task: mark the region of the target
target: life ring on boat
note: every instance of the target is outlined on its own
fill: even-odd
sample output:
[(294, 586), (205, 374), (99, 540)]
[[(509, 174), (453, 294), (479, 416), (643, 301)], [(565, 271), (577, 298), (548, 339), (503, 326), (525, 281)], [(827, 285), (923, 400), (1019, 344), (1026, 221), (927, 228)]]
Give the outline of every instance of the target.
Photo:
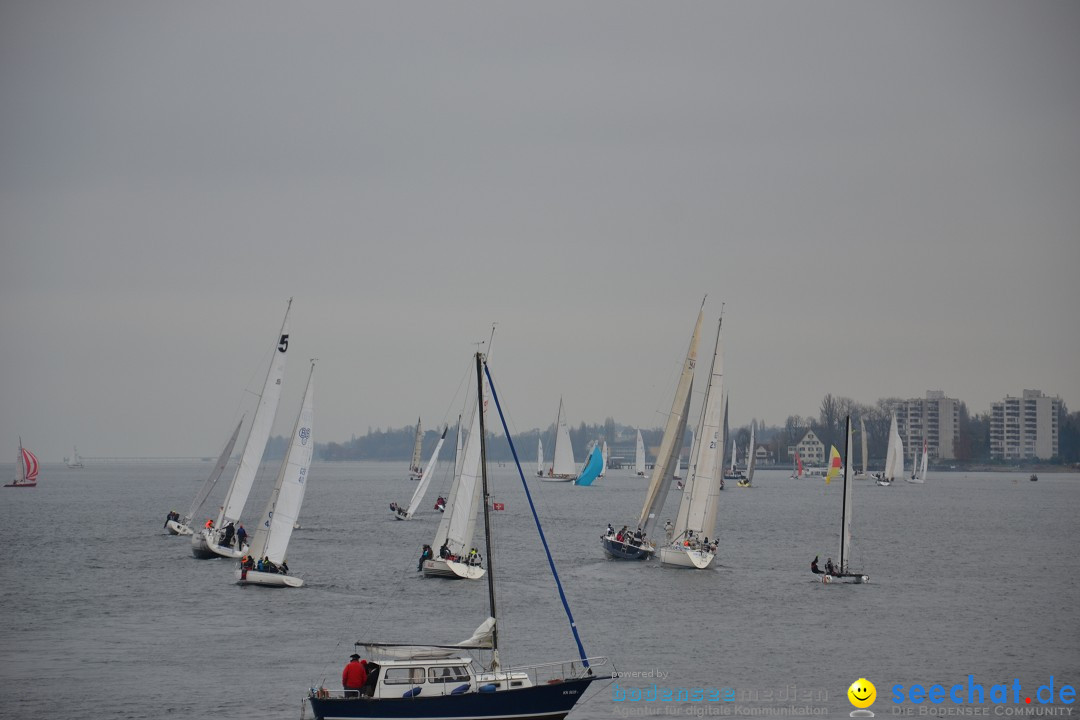
[(832, 582), (832, 578), (830, 575), (826, 574), (822, 576), (822, 580), (820, 581), (824, 584), (829, 584)]

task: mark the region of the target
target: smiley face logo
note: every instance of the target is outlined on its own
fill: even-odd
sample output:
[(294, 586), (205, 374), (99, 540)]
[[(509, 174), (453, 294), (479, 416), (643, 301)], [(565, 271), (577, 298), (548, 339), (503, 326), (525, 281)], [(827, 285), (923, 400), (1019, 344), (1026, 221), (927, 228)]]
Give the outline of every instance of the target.
[(872, 705), (876, 698), (876, 688), (872, 683), (864, 678), (860, 678), (851, 685), (848, 690), (848, 698), (852, 705), (857, 708), (866, 708)]

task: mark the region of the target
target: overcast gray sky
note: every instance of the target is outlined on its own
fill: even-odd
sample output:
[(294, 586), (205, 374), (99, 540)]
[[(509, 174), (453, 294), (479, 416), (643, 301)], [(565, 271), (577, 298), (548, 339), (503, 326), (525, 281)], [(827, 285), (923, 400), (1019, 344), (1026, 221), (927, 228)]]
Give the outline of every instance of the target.
[(498, 322), (492, 367), (518, 431), (549, 425), (563, 395), (570, 420), (660, 426), (701, 298), (708, 293), (705, 352), (725, 302), (726, 380), (734, 423), (815, 414), (825, 392), (867, 401), (940, 389), (982, 413), (1003, 396), (1038, 387), (1080, 410), (1080, 4), (1073, 2), (430, 2), (28, 2), (0, 3), (0, 320), (3, 326), (0, 437), (13, 460), (17, 434), (45, 460), (59, 460), (76, 443), (85, 456), (214, 455), (262, 379), (287, 298), (293, 296), (290, 361), (276, 432), (287, 432), (296, 416), (309, 357), (318, 357), (314, 434), (320, 443), (423, 419), (427, 427), (456, 416), (453, 398), (474, 346)]

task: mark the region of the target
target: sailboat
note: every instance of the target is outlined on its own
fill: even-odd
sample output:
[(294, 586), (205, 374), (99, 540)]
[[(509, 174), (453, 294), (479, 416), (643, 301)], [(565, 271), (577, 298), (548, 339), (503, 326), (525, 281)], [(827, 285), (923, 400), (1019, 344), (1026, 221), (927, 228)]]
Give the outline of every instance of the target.
[(804, 471), (801, 459), (797, 451), (794, 452), (793, 467), (793, 472), (789, 479), (802, 479)]
[(860, 417), (860, 425), (861, 461), (862, 461), (861, 470), (855, 471), (853, 476), (860, 477), (858, 476), (866, 477), (868, 466), (868, 438), (864, 418)]
[(897, 419), (894, 412), (891, 420), (885, 466), (881, 475), (876, 481), (879, 486), (889, 486), (894, 480), (903, 476), (904, 455), (903, 444), (898, 431)]
[(750, 487), (749, 483), (747, 483), (745, 474), (738, 470), (737, 465), (737, 442), (733, 437), (731, 448), (730, 466), (724, 474), (724, 480), (737, 480), (737, 487)]
[(756, 463), (756, 454), (755, 450), (756, 436), (756, 421), (752, 421), (751, 430), (746, 461), (745, 479), (740, 486), (745, 487), (751, 487)]
[(193, 535), (192, 521), (213, 489), (224, 470), (230, 458), (237, 439), (243, 420), (242, 416), (234, 431), (230, 437), (211, 472), (197, 493), (188, 512), (181, 520), (176, 513), (171, 513), (165, 524), (165, 528), (171, 535)]
[(20, 435), (18, 453), (16, 461), (16, 474), (12, 483), (4, 485), (4, 487), (36, 487), (39, 471), (39, 462), (35, 455), (29, 450), (23, 447)]
[(423, 435), (420, 418), (418, 417), (415, 434), (413, 450), (410, 463), (409, 472), (409, 476), (411, 480), (418, 481), (421, 479), (423, 471), (421, 464), (421, 451)]
[(232, 479), (223, 504), (215, 521), (208, 521), (207, 526), (192, 536), (192, 553), (196, 558), (207, 559), (218, 557), (239, 558), (248, 553), (246, 548), (234, 548), (225, 538), (231, 539), (231, 526), (239, 523), (239, 519), (258, 470), (273, 424), (281, 394), (289, 343), (288, 316), (292, 301), (290, 297), (257, 407), (239, 464)]
[(921, 463), (917, 466), (913, 460), (912, 476), (907, 481), (915, 484), (923, 484), (925, 481), (928, 463), (928, 452), (927, 441), (924, 437), (921, 459)]
[(439, 454), (448, 430), (448, 425), (442, 433), (427, 464), (421, 472), (421, 478), (411, 498), (407, 508), (397, 504), (392, 504), (391, 509), (394, 514), (394, 518), (398, 520), (407, 520), (413, 516), (422, 501), (433, 476), (433, 471), (438, 461)]
[(635, 473), (637, 476), (644, 477), (645, 473), (645, 453), (644, 444), (640, 429), (638, 429), (636, 435), (635, 458)]
[(543, 477), (544, 471), (544, 459), (542, 439), (538, 437), (537, 450), (537, 466), (536, 473), (537, 477)]
[(578, 475), (574, 458), (573, 450), (563, 406), (563, 400), (561, 397), (556, 424), (556, 436), (552, 466), (548, 470), (543, 480), (554, 482), (562, 482), (573, 481)]
[[(719, 501), (719, 485), (721, 481), (722, 447), (721, 404), (723, 393), (722, 317), (718, 329), (708, 383), (691, 453), (691, 461), (677, 517), (666, 546), (660, 548), (659, 556), (662, 565), (681, 568), (702, 569), (709, 567), (714, 562), (716, 547), (714, 532)], [(708, 542), (711, 534), (715, 542)]]
[(617, 532), (609, 525), (608, 530), (601, 538), (602, 549), (610, 558), (622, 560), (640, 560), (652, 557), (656, 547), (647, 537), (663, 507), (673, 476), (672, 470), (678, 456), (677, 443), (681, 442), (686, 425), (689, 409), (698, 342), (703, 315), (703, 302), (692, 335), (654, 466), (643, 506), (636, 524), (636, 530), (629, 530), (627, 525)]
[(483, 440), (481, 433), (483, 407), (478, 405), (473, 411), (470, 429), (447, 499), (442, 517), (431, 546), (438, 549), (438, 556), (423, 561), (422, 571), (425, 577), (460, 578), (474, 580), (482, 578), (486, 572), (476, 553), (476, 548), (472, 545), (478, 512), (482, 501), (480, 480), (482, 459), (480, 452)]
[[(512, 440), (504, 419), (503, 424), (534, 519), (577, 646), (579, 657), (572, 661), (506, 668), (501, 665), (495, 589), (495, 578), (489, 514), (491, 505), (486, 463), (480, 462), (480, 485), (484, 498), (485, 549), (488, 556), (488, 617), (468, 640), (454, 644), (406, 645), (358, 641), (370, 658), (378, 655), (379, 670), (369, 691), (361, 696), (345, 697), (345, 692), (313, 687), (308, 696), (316, 720), (339, 718), (362, 718), (368, 720), (487, 720), (510, 718), (517, 720), (563, 720), (598, 677), (592, 668), (606, 664), (607, 658), (587, 657), (558, 575)], [(482, 354), (476, 353), (479, 407), (485, 406), (482, 373), (486, 371), (494, 402), (499, 405)], [(477, 441), (476, 455), (486, 459), (482, 413), (478, 409), (475, 417), (481, 420), (476, 433), (471, 433), (468, 442)], [(490, 661), (481, 665), (469, 653), (489, 653)], [(460, 605), (450, 616), (460, 615)]]
[(598, 477), (602, 479), (605, 475), (608, 464), (608, 458), (609, 456), (607, 443), (605, 439), (602, 444), (601, 455), (601, 468)]
[(574, 481), (574, 485), (585, 486), (589, 486), (601, 475), (604, 463), (602, 447), (599, 441), (592, 446), (580, 473)]
[[(312, 433), (313, 415), (313, 378), (315, 363), (313, 359), (300, 411), (293, 429), (290, 445), (251, 544), (248, 562), (242, 564), (234, 573), (237, 584), (273, 587), (302, 587), (303, 580), (288, 573), (287, 547), (298, 516), (308, 483), (314, 444)], [(253, 563), (269, 561), (261, 570)]]
[(868, 576), (850, 569), (849, 565), (852, 535), (852, 491), (853, 487), (852, 476), (852, 469), (853, 451), (851, 418), (847, 415), (845, 450), (843, 465), (843, 476), (844, 480), (842, 510), (842, 521), (840, 537), (839, 563), (834, 572), (825, 572), (821, 577), (822, 583), (829, 583), (838, 581), (859, 584), (868, 582)]
[(81, 469), (85, 467), (77, 450), (77, 445), (73, 449), (73, 455), (69, 458), (65, 458), (66, 467), (73, 469)]

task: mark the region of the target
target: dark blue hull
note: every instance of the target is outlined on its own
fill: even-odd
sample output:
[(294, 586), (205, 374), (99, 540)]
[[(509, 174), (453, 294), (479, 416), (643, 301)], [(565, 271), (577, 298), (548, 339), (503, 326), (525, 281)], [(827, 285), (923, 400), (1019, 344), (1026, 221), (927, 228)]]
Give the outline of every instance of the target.
[(610, 557), (614, 559), (625, 560), (642, 560), (650, 558), (654, 550), (650, 547), (638, 546), (618, 541), (613, 538), (604, 537), (602, 540), (602, 546), (605, 553)]
[(375, 720), (431, 720), (440, 719), (463, 720), (495, 720), (500, 719), (531, 720), (562, 720), (570, 711), (596, 677), (586, 677), (577, 679), (524, 688), (485, 693), (475, 692), (458, 695), (418, 696), (410, 698), (326, 698), (308, 697), (317, 720), (335, 720), (339, 718), (361, 718)]

